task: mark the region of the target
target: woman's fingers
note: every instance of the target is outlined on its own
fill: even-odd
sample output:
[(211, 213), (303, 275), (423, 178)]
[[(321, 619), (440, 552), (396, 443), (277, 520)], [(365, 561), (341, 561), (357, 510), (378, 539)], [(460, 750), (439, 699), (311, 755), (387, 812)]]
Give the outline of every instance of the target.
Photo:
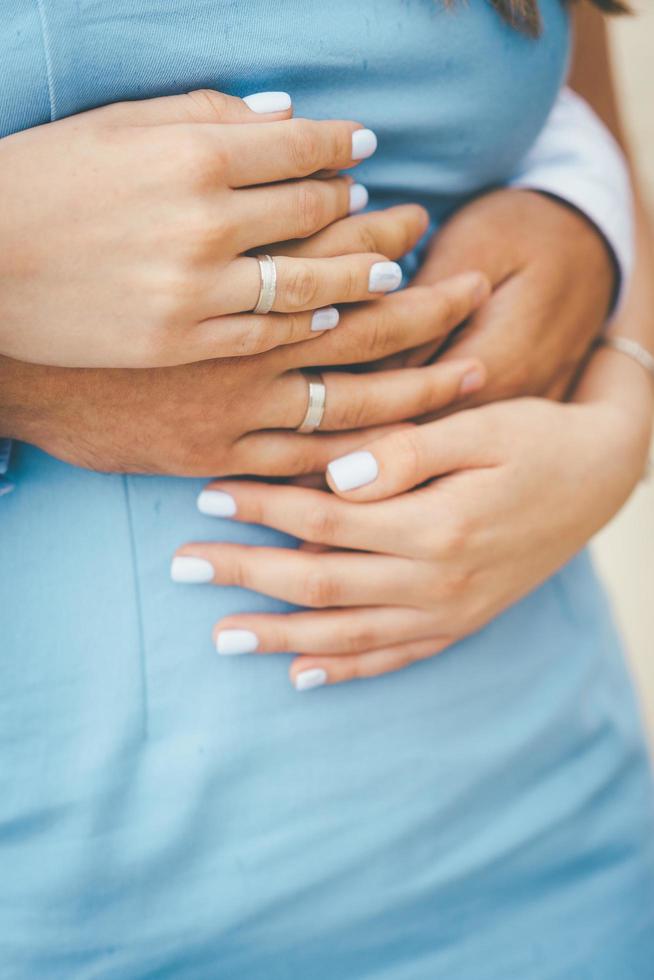
[(250, 314), (217, 317), (203, 321), (185, 333), (182, 342), (182, 351), (176, 350), (172, 356), (171, 364), (180, 363), (180, 352), (184, 356), (186, 364), (221, 357), (247, 356), (264, 353), (278, 347), (305, 341), (315, 341), (324, 333), (338, 326), (340, 318), (339, 310), (334, 305), (318, 309), (294, 314), (269, 314), (265, 316)]
[(217, 157), (221, 160), (223, 174), (229, 186), (236, 188), (306, 177), (324, 169), (341, 170), (355, 165), (375, 153), (377, 141), (374, 133), (355, 122), (331, 120), (321, 121), (302, 119), (291, 119), (270, 123), (265, 126), (247, 123), (222, 132), (218, 125), (210, 135), (214, 138)]
[(218, 653), (222, 655), (289, 652), (314, 655), (351, 655), (437, 636), (439, 623), (436, 616), (431, 612), (403, 607), (372, 607), (353, 610), (339, 609), (322, 612), (304, 612), (274, 615), (260, 614), (232, 615), (219, 621), (213, 630), (214, 642)]
[(398, 259), (413, 249), (428, 227), (429, 217), (425, 209), (417, 205), (401, 205), (395, 207), (342, 218), (306, 240), (285, 242), (274, 245), (268, 250), (272, 253), (292, 257), (325, 257), (362, 252), (380, 252), (392, 259)]
[[(382, 426), (342, 433), (319, 433), (312, 435), (301, 435), (293, 432), (277, 431), (252, 432), (242, 437), (232, 448), (229, 471), (223, 475), (231, 475), (235, 472), (261, 477), (278, 477), (318, 475), (321, 479), (330, 460), (357, 450), (372, 440), (400, 426)], [(220, 476), (218, 470), (213, 471)]]
[[(355, 452), (331, 461), (327, 469), (327, 481), (335, 492), (354, 501), (377, 500), (399, 494), (432, 478), (442, 476), (462, 468), (471, 469), (492, 466), (497, 462), (489, 445), (491, 434), (484, 431), (479, 414), (474, 409), (460, 412), (444, 419), (392, 433)], [(430, 368), (405, 369), (406, 372), (431, 370)]]
[[(275, 258), (276, 276), (275, 296), (272, 309), (276, 312), (295, 313), (306, 310), (313, 310), (336, 303), (350, 303), (372, 299), (400, 287), (402, 275), (401, 268), (381, 255), (368, 255), (364, 254), (320, 259), (298, 259), (279, 257)], [(253, 310), (258, 300), (261, 282), (259, 262), (255, 258), (243, 257), (235, 260), (229, 265), (227, 281), (218, 283), (215, 297), (207, 293), (206, 301), (215, 316)]]
[(263, 548), (220, 543), (185, 544), (175, 555), (171, 569), (173, 581), (189, 584), (235, 585), (297, 605), (315, 608), (395, 604), (402, 602), (419, 606), (424, 588), (424, 578), (421, 574), (421, 563), (411, 559), (341, 553), (313, 553), (281, 548)]
[[(356, 198), (357, 190), (362, 185), (354, 184), (350, 178), (341, 177), (326, 181), (311, 179), (281, 183), (274, 187), (266, 186), (243, 189), (232, 195), (237, 220), (233, 232), (234, 251), (240, 253), (255, 248), (259, 251), (266, 251), (263, 242), (276, 242), (282, 237), (301, 239), (310, 237), (351, 212)], [(335, 252), (331, 255), (344, 254)]]
[(290, 94), (283, 92), (260, 92), (241, 98), (230, 96), (215, 90), (203, 89), (183, 94), (135, 101), (116, 103), (92, 111), (97, 121), (113, 125), (117, 124), (147, 126), (180, 123), (256, 123), (290, 118), (292, 114), (292, 104)]
[(322, 490), (299, 486), (271, 485), (252, 481), (230, 480), (209, 484), (198, 496), (198, 510), (209, 516), (227, 518), (251, 524), (258, 524), (274, 528), (306, 542), (336, 548), (422, 558), (432, 557), (434, 535), (420, 524), (434, 525), (439, 519), (436, 500), (425, 501), (420, 494), (413, 494), (387, 501), (375, 502), (364, 508)]
[[(307, 367), (324, 364), (337, 365), (373, 362), (398, 352), (412, 349), (428, 341), (440, 344), (486, 300), (488, 293), (488, 284), (484, 277), (472, 271), (429, 287), (410, 287), (379, 302), (371, 303), (342, 311), (341, 329), (333, 337), (323, 338), (315, 350), (302, 345), (290, 353), (284, 351), (284, 366)], [(471, 374), (468, 381), (471, 391), (481, 389), (484, 380), (482, 376), (477, 379)], [(478, 358), (466, 358), (468, 364), (480, 363)]]
[(289, 670), (290, 679), (297, 691), (303, 691), (322, 686), (340, 683), (357, 679), (371, 678), (405, 668), (418, 661), (431, 658), (446, 648), (453, 641), (439, 637), (386, 647), (365, 653), (346, 656), (324, 657), (297, 657)]

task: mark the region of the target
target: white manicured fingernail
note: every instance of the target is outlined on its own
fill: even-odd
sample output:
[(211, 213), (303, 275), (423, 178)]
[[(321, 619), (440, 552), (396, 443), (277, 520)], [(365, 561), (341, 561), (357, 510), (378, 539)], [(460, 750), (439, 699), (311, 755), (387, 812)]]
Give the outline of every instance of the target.
[(311, 323), (311, 331), (321, 331), (333, 329), (338, 325), (340, 317), (338, 309), (334, 307), (328, 307), (317, 310), (313, 315)]
[(370, 451), (357, 451), (334, 460), (327, 465), (328, 472), (338, 490), (344, 492), (360, 488), (373, 482), (379, 474), (378, 462)]
[(369, 292), (373, 293), (380, 292), (384, 293), (392, 291), (398, 288), (402, 280), (402, 271), (400, 266), (396, 262), (386, 261), (376, 263), (371, 267), (369, 275)]
[(243, 100), (252, 111), (258, 114), (268, 114), (280, 112), (288, 110), (291, 106), (292, 102), (290, 95), (285, 92), (261, 92), (246, 96)]
[(228, 656), (248, 654), (256, 651), (259, 645), (259, 641), (257, 635), (251, 631), (240, 629), (233, 629), (229, 630), (223, 630), (218, 633), (216, 640), (216, 649), (218, 654)]
[(367, 206), (369, 199), (369, 195), (367, 189), (364, 185), (355, 183), (350, 186), (349, 195), (349, 210), (351, 214), (362, 210)]
[(377, 138), (374, 132), (368, 129), (361, 129), (354, 132), (352, 136), (352, 159), (356, 160), (368, 158), (374, 153), (377, 148), (378, 143)]
[(173, 559), (170, 572), (171, 578), (174, 582), (190, 584), (198, 584), (212, 582), (214, 575), (214, 569), (210, 562), (204, 559), (190, 556), (178, 556)]
[(297, 691), (305, 691), (325, 684), (327, 677), (327, 672), (321, 668), (314, 668), (300, 672), (295, 678), (294, 685)]
[(197, 506), (199, 511), (204, 514), (209, 516), (226, 518), (233, 517), (236, 513), (237, 508), (234, 498), (229, 494), (223, 491), (215, 490), (204, 490), (199, 495), (197, 499)]

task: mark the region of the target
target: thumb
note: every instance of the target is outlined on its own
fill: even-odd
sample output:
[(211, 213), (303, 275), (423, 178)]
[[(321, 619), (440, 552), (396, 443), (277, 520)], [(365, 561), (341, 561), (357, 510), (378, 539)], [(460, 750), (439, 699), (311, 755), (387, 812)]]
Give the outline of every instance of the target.
[(448, 474), (454, 471), (486, 465), (485, 439), (475, 410), (468, 410), (434, 422), (403, 428), (376, 440), (355, 451), (330, 462), (327, 468), (327, 480), (331, 488), (340, 496), (355, 502), (362, 502), (388, 498), (420, 485), (430, 479)]
[(283, 92), (262, 92), (240, 98), (209, 89), (202, 89), (183, 94), (115, 104), (95, 110), (94, 114), (108, 125), (133, 125), (144, 126), (183, 123), (250, 123), (274, 121), (290, 118), (292, 114), (291, 96)]

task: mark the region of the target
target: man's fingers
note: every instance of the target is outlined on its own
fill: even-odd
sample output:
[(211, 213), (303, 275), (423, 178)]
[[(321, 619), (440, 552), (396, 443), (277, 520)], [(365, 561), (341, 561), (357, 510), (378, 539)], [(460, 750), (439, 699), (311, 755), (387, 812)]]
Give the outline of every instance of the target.
[[(429, 287), (410, 287), (392, 296), (384, 297), (384, 302), (375, 302), (342, 311), (341, 327), (337, 335), (322, 338), (319, 345), (312, 349), (301, 345), (287, 357), (284, 351), (284, 366), (312, 367), (324, 364), (347, 365), (376, 361), (402, 351), (410, 350), (428, 340), (441, 344), (459, 324), (467, 319), (487, 297), (487, 281), (475, 272), (463, 274)], [(479, 362), (479, 358), (470, 356), (467, 363)], [(474, 387), (472, 374), (468, 382), (471, 391)], [(483, 376), (479, 376), (477, 387), (483, 386)]]
[[(483, 375), (483, 366), (474, 360), (431, 365), (421, 368), (364, 374), (329, 371), (322, 374), (326, 392), (324, 413), (320, 425), (320, 433), (355, 430), (398, 423), (405, 423), (407, 419), (418, 418), (453, 404), (465, 389), (466, 379), (472, 372), (475, 379)], [(305, 374), (300, 371), (293, 371), (273, 382), (269, 397), (260, 402), (253, 423), (260, 429), (296, 429), (302, 424), (308, 407), (309, 383)]]
[[(377, 500), (396, 495), (436, 477), (442, 476), (462, 468), (469, 469), (493, 465), (493, 459), (475, 410), (466, 410), (438, 421), (407, 428), (384, 437), (362, 449), (330, 462), (327, 471), (328, 483), (335, 492), (355, 501)], [(430, 370), (424, 368), (408, 370)]]
[[(488, 194), (468, 208), (459, 209), (452, 218), (441, 227), (430, 243), (427, 254), (415, 280), (419, 284), (454, 275), (471, 267), (481, 269), (488, 277), (494, 288), (521, 268), (525, 258), (521, 255), (517, 239), (507, 234), (498, 248), (498, 223), (493, 214), (496, 194)], [(520, 197), (525, 191), (499, 191), (505, 198), (506, 215), (505, 228), (518, 228), (525, 218), (520, 209)], [(516, 211), (513, 225), (509, 207), (512, 193), (515, 196)]]
[(304, 612), (274, 615), (262, 614), (231, 615), (219, 621), (212, 632), (218, 654), (225, 655), (289, 652), (314, 655), (350, 655), (428, 638), (432, 640), (438, 633), (438, 618), (431, 612), (403, 607), (371, 607), (367, 608), (330, 610), (325, 612)]
[[(334, 430), (348, 430), (402, 422), (436, 411), (455, 402), (465, 388), (466, 377), (472, 374), (476, 379), (483, 376), (483, 366), (474, 360), (431, 365), (423, 368), (376, 373), (365, 375), (331, 372), (323, 374), (327, 392), (325, 412), (321, 428), (325, 431)], [(292, 427), (301, 422), (299, 418)]]

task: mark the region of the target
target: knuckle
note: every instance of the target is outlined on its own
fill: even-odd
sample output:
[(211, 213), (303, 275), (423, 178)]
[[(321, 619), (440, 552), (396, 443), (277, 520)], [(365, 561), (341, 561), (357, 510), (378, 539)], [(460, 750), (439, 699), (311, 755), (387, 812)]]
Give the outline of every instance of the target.
[(443, 391), (438, 389), (433, 383), (429, 376), (425, 375), (414, 388), (413, 413), (416, 416), (421, 416), (429, 414), (434, 407), (443, 402)]
[(299, 437), (286, 448), (284, 453), (279, 456), (278, 461), (279, 467), (277, 475), (284, 476), (297, 476), (315, 473), (317, 468), (320, 468), (316, 459), (307, 449), (307, 443)]
[(207, 131), (212, 127), (189, 126), (184, 134), (180, 133), (176, 141), (174, 157), (177, 171), (189, 187), (196, 192), (202, 192), (216, 183), (216, 176), (224, 172), (227, 166), (228, 156), (226, 148), (217, 144)]
[(440, 582), (439, 587), (439, 598), (449, 601), (456, 600), (469, 591), (472, 576), (468, 572), (458, 569), (448, 573)]
[(297, 172), (309, 174), (321, 168), (320, 158), (321, 154), (319, 140), (315, 129), (307, 120), (292, 120), (290, 126), (289, 150), (292, 160)]
[(456, 325), (460, 317), (460, 312), (452, 296), (448, 293), (446, 289), (440, 288), (438, 292), (436, 307), (435, 312), (437, 321), (448, 327)]
[(166, 280), (165, 288), (160, 289), (154, 301), (156, 310), (156, 318), (161, 328), (171, 330), (179, 327), (187, 317), (197, 293), (194, 278), (183, 270), (180, 270), (169, 274)]
[(325, 544), (331, 544), (336, 538), (339, 523), (338, 519), (328, 506), (324, 505), (315, 505), (306, 517), (305, 526), (305, 532), (309, 541)]
[(233, 228), (226, 213), (217, 214), (203, 199), (196, 199), (186, 208), (183, 219), (179, 222), (176, 238), (176, 247), (178, 259), (183, 263), (194, 268), (210, 259), (215, 259), (217, 253), (223, 254), (229, 247), (229, 242), (233, 235)]
[(230, 565), (230, 571), (229, 578), (232, 585), (242, 588), (249, 588), (251, 585), (251, 577), (247, 563), (243, 560), (242, 556), (235, 552), (229, 556), (231, 560)]
[(291, 342), (306, 338), (309, 333), (307, 327), (306, 314), (294, 312), (284, 315), (284, 323), (282, 332), (287, 342)]
[(355, 300), (360, 298), (368, 293), (367, 285), (368, 273), (363, 274), (361, 269), (355, 261), (346, 261), (342, 276), (342, 293), (345, 301), (350, 300)]
[(362, 223), (358, 231), (358, 245), (361, 251), (365, 253), (372, 253), (383, 252), (384, 250), (381, 246), (380, 238), (378, 234), (378, 229), (371, 223)]
[(348, 429), (360, 429), (374, 420), (374, 403), (369, 393), (363, 390), (349, 392), (347, 401), (340, 405), (337, 411), (337, 427)]
[(392, 343), (396, 333), (396, 320), (393, 315), (391, 305), (379, 304), (373, 308), (373, 315), (365, 339), (366, 350), (371, 352), (374, 357), (386, 352)]
[(353, 654), (360, 652), (365, 652), (374, 649), (379, 641), (377, 636), (373, 627), (369, 626), (359, 626), (349, 631), (345, 641), (346, 653)]
[(260, 318), (252, 317), (248, 322), (247, 329), (240, 334), (236, 344), (234, 352), (235, 356), (250, 356), (265, 352), (278, 342), (276, 337), (273, 342), (267, 324), (259, 322)]
[(441, 529), (438, 542), (438, 551), (441, 557), (452, 559), (459, 555), (468, 544), (472, 531), (469, 521), (462, 516), (451, 516), (448, 520), (446, 526)]
[(417, 429), (411, 428), (396, 434), (393, 450), (394, 466), (400, 472), (407, 473), (411, 477), (417, 477), (421, 474), (422, 466), (422, 456)]
[(314, 182), (305, 182), (298, 185), (296, 206), (297, 210), (296, 226), (299, 237), (308, 237), (322, 226), (325, 213), (325, 205), (320, 187)]
[(326, 608), (339, 604), (340, 589), (337, 581), (328, 574), (318, 569), (313, 569), (307, 575), (304, 587), (307, 605), (313, 608)]
[(212, 115), (218, 120), (224, 115), (227, 99), (223, 94), (211, 89), (199, 89), (187, 93), (190, 114), (196, 121), (204, 121), (208, 115)]
[(295, 310), (313, 307), (318, 291), (318, 278), (313, 268), (309, 263), (299, 260), (295, 260), (290, 267), (283, 287), (285, 304)]

